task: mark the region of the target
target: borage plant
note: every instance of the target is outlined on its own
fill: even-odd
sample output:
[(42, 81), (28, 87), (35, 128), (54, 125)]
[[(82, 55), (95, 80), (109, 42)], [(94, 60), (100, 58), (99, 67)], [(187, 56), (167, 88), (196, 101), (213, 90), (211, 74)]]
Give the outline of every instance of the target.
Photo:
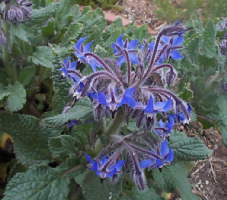
[[(74, 55), (78, 61), (74, 61), (73, 57), (66, 58), (61, 69), (62, 74), (70, 80), (72, 84), (70, 91), (73, 97), (73, 104), (82, 98), (87, 97), (92, 101), (95, 120), (102, 121), (104, 127), (101, 133), (101, 144), (95, 149), (101, 149), (97, 156), (93, 158), (85, 152), (85, 156), (88, 163), (88, 168), (96, 173), (102, 179), (108, 178), (115, 182), (123, 173), (130, 174), (133, 181), (139, 190), (145, 190), (148, 186), (145, 174), (145, 169), (161, 168), (172, 163), (174, 159), (174, 152), (169, 146), (168, 139), (176, 123), (188, 123), (190, 119), (191, 106), (178, 97), (175, 93), (168, 89), (174, 82), (177, 76), (174, 66), (166, 62), (170, 59), (180, 59), (183, 57), (179, 51), (182, 46), (184, 38), (183, 36), (187, 29), (181, 24), (176, 24), (162, 29), (157, 36), (155, 42), (148, 43), (144, 41), (140, 43), (136, 40), (124, 40), (122, 34), (112, 45), (115, 57), (109, 58), (101, 58), (91, 51), (92, 42), (86, 42), (86, 38), (79, 39), (75, 45), (75, 50)], [(90, 65), (93, 72), (87, 75), (83, 75), (77, 68), (78, 62)], [(124, 132), (122, 128), (125, 124), (134, 121), (138, 130), (130, 133)], [(71, 106), (66, 106), (63, 112), (66, 113)], [(68, 125), (72, 126), (72, 121)]]

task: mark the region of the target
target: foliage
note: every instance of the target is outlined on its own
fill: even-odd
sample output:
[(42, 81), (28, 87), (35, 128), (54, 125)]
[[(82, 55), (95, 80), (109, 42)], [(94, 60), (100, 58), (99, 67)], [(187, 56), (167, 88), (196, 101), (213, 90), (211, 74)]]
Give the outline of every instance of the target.
[[(212, 21), (210, 21), (204, 24), (199, 19), (193, 19), (190, 24), (192, 26), (192, 30), (187, 39), (186, 48), (182, 51), (184, 51), (185, 58), (178, 63), (178, 70), (180, 71), (182, 79), (179, 85), (183, 84), (189, 86), (189, 91), (191, 92), (190, 99), (197, 115), (197, 118), (203, 123), (206, 128), (212, 125), (215, 125), (221, 129), (225, 139), (226, 132), (224, 127), (226, 127), (226, 115), (225, 111), (226, 95), (226, 90), (224, 89), (224, 85), (226, 78), (227, 67), (226, 63), (226, 57), (222, 55), (218, 44), (222, 38), (226, 29), (221, 31), (217, 27)], [(181, 95), (186, 98), (185, 93)]]
[[(86, 200), (99, 199), (127, 200), (148, 199), (161, 200), (163, 192), (177, 192), (184, 199), (198, 199), (191, 192), (191, 186), (187, 178), (189, 161), (207, 158), (212, 152), (197, 138), (190, 138), (182, 132), (173, 132), (169, 139), (170, 148), (166, 148), (167, 141), (161, 143), (157, 138), (147, 138), (160, 144), (171, 153), (172, 148), (176, 157), (171, 166), (163, 166), (161, 173), (157, 168), (145, 172), (149, 188), (145, 191), (141, 192), (132, 184), (130, 170), (123, 169), (124, 177), (114, 176), (113, 180), (100, 179), (90, 170), (84, 155), (86, 152), (94, 157), (98, 157), (101, 150), (110, 151), (104, 148), (109, 141), (109, 135), (115, 127), (110, 125), (113, 120), (110, 115), (98, 121), (93, 116), (94, 98), (91, 103), (91, 97), (79, 99), (71, 98), (69, 94), (72, 94), (71, 82), (67, 81), (61, 74), (62, 61), (68, 56), (75, 57), (73, 48), (76, 41), (81, 37), (88, 36), (87, 41), (93, 41), (94, 52), (101, 57), (110, 57), (112, 50), (111, 45), (122, 34), (130, 40), (138, 39), (141, 43), (145, 39), (149, 44), (152, 39), (148, 33), (145, 26), (138, 28), (130, 24), (127, 28), (123, 27), (120, 19), (108, 25), (99, 9), (95, 10), (85, 7), (81, 12), (78, 5), (74, 5), (76, 1), (63, 0), (54, 2), (48, 0), (34, 0), (32, 18), (22, 23), (14, 24), (2, 21), (4, 32), (8, 31), (7, 44), (1, 46), (0, 55), (1, 62), (0, 73), (0, 133), (9, 133), (13, 139), (16, 164), (10, 167), (13, 171), (9, 177), (3, 200), (15, 199), (34, 200), (46, 199), (51, 200), (82, 199)], [(186, 58), (177, 64), (183, 77), (190, 72), (182, 70), (181, 66), (188, 64), (192, 55), (186, 51), (194, 51), (194, 47), (190, 47), (195, 39), (199, 37), (199, 48), (202, 56), (221, 64), (214, 44), (216, 31), (210, 23), (207, 28), (211, 29), (208, 35), (206, 29), (188, 38), (185, 50)], [(112, 116), (124, 127), (118, 129), (122, 134), (111, 139), (119, 141), (122, 137), (127, 138), (128, 133), (133, 133), (138, 131), (135, 118), (124, 123), (121, 115)], [(180, 91), (180, 97), (186, 100), (191, 100), (197, 111), (196, 94), (193, 80), (185, 79), (189, 84)], [(86, 76), (92, 72), (88, 65), (80, 63), (76, 67)], [(104, 6), (114, 2), (98, 1)], [(225, 105), (225, 100), (220, 98), (219, 106)], [(136, 137), (136, 133), (134, 137), (139, 146), (141, 137)], [(90, 159), (90, 164), (99, 161)], [(221, 118), (225, 119), (224, 109)], [(133, 143), (130, 138), (125, 141)], [(198, 26), (195, 30), (200, 31)], [(115, 154), (112, 148), (111, 153)]]
[(157, 8), (156, 13), (159, 18), (168, 22), (172, 22), (178, 20), (187, 20), (192, 16), (196, 14), (201, 17), (201, 19), (205, 20), (210, 19), (217, 19), (221, 17), (226, 17), (227, 13), (226, 9), (225, 9), (227, 6), (227, 2), (224, 0), (218, 0), (214, 2), (213, 0), (192, 0), (194, 1), (188, 0), (175, 1), (169, 0), (155, 0), (154, 2)]

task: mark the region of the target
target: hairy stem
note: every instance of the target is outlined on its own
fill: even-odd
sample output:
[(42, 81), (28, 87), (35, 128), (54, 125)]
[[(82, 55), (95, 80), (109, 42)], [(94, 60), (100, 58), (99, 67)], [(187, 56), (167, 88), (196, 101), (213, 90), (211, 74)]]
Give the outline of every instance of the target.
[(117, 113), (114, 119), (107, 129), (104, 131), (105, 135), (110, 135), (117, 134), (123, 123), (125, 119), (125, 114), (124, 110), (120, 109)]

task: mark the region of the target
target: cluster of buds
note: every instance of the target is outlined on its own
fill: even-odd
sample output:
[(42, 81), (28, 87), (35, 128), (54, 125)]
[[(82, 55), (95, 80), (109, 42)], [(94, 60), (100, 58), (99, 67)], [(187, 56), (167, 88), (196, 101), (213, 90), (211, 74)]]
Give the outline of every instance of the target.
[[(75, 100), (88, 96), (92, 102), (94, 109), (94, 115), (96, 120), (107, 117), (116, 119), (118, 114), (122, 115), (125, 121), (130, 119), (135, 121), (138, 127), (142, 132), (133, 133), (125, 136), (121, 136), (116, 133), (112, 137), (111, 144), (100, 153), (94, 160), (88, 155), (86, 156), (90, 169), (96, 172), (96, 174), (102, 178), (114, 178), (123, 171), (130, 171), (132, 178), (139, 189), (144, 190), (147, 186), (144, 171), (145, 168), (160, 168), (173, 161), (174, 156), (173, 151), (168, 145), (168, 137), (176, 123), (187, 123), (190, 119), (191, 106), (167, 88), (175, 82), (177, 74), (172, 64), (167, 63), (170, 59), (177, 60), (183, 58), (179, 50), (182, 46), (184, 39), (183, 35), (187, 29), (181, 24), (177, 24), (163, 28), (157, 36), (155, 41), (148, 43), (144, 40), (141, 44), (138, 40), (123, 40), (123, 35), (119, 36), (112, 46), (114, 53), (114, 57), (108, 58), (101, 58), (91, 51), (92, 42), (85, 44), (86, 38), (79, 39), (74, 48), (74, 53), (78, 60), (74, 62), (70, 57), (63, 61), (63, 66), (60, 70), (64, 76), (71, 80), (72, 84), (71, 92)], [(90, 65), (93, 72), (88, 75), (83, 75), (77, 68), (77, 62), (79, 62)]]
[[(32, 3), (28, 0), (2, 0), (1, 2), (0, 0), (1, 12), (0, 10), (1, 14), (3, 20), (8, 21), (15, 24), (23, 22), (30, 18), (32, 14)], [(6, 44), (7, 40), (5, 33), (7, 31), (2, 29), (4, 28), (0, 28), (0, 45)]]
[(4, 3), (5, 3), (5, 7), (3, 15), (4, 15), (4, 19), (13, 23), (18, 23), (23, 22), (31, 17), (32, 13), (32, 3), (28, 0), (18, 0), (14, 1), (10, 0), (5, 0)]

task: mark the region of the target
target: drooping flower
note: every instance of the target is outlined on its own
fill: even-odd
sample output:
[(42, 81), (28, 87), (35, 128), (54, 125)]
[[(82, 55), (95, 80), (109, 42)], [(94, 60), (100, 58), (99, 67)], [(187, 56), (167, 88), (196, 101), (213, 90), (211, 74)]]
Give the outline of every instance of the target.
[(95, 160), (94, 160), (87, 154), (85, 154), (85, 157), (87, 161), (89, 164), (89, 168), (93, 171), (101, 178), (110, 178), (117, 174), (121, 172), (123, 165), (124, 167), (125, 161), (121, 160), (119, 160), (119, 155), (118, 153), (114, 153), (114, 154), (108, 157), (106, 156), (102, 156), (102, 157)]

